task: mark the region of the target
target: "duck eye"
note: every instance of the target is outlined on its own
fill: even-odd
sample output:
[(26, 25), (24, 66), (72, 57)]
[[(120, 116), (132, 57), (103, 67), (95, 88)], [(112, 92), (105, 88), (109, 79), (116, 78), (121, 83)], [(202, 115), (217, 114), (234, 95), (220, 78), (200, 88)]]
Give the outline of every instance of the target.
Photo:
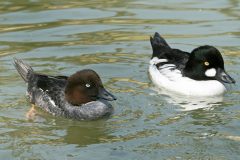
[(88, 89), (91, 85), (87, 83), (86, 85), (85, 83), (85, 85)]
[(209, 62), (207, 61), (205, 61), (204, 64), (205, 66), (209, 66)]

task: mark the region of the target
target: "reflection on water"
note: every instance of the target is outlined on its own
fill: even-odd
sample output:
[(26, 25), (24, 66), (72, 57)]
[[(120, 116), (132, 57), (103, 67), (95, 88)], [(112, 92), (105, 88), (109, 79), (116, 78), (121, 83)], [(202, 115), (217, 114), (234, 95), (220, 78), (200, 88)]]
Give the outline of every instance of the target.
[(65, 135), (62, 137), (64, 142), (70, 144), (76, 144), (82, 147), (85, 146), (87, 146), (93, 144), (103, 143), (109, 140), (114, 139), (114, 136), (108, 135), (109, 130), (106, 130), (105, 121), (97, 121), (99, 122), (92, 123), (88, 122), (84, 123), (76, 123), (75, 125), (67, 126), (66, 131), (66, 135)]
[(207, 97), (196, 97), (180, 95), (163, 89), (153, 88), (159, 95), (160, 96), (164, 96), (166, 101), (171, 104), (182, 107), (180, 109), (180, 110), (185, 111), (189, 111), (198, 109), (202, 109), (209, 110), (214, 108), (212, 107), (216, 107), (222, 105), (223, 100), (223, 96)]
[[(0, 132), (0, 159), (125, 159), (177, 159), (239, 159), (239, 122), (240, 118), (239, 83), (230, 87), (227, 93), (221, 97), (207, 98), (190, 98), (152, 89), (153, 85), (148, 77), (147, 69), (152, 50), (149, 41), (149, 36), (157, 31), (163, 35), (173, 47), (189, 51), (198, 46), (207, 44), (216, 46), (224, 54), (225, 66), (234, 79), (239, 80), (239, 36), (240, 16), (239, 0), (202, 1), (184, 0), (180, 1), (138, 0), (89, 1), (83, 0), (58, 1), (18, 0), (0, 0)], [(113, 102), (114, 114), (109, 118), (97, 121), (78, 122), (64, 118), (54, 117), (40, 110), (39, 119), (27, 120), (25, 115), (31, 106), (25, 96), (26, 87), (12, 65), (12, 57), (22, 58), (31, 65), (37, 72), (56, 75), (70, 75), (81, 69), (88, 68), (96, 70), (102, 78), (104, 85), (118, 97), (118, 101)]]

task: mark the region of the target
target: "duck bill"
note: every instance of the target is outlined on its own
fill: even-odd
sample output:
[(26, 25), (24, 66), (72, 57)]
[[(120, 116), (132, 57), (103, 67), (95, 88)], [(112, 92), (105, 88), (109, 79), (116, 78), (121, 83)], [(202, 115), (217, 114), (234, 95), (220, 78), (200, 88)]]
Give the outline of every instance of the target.
[(99, 91), (98, 98), (110, 101), (113, 101), (117, 99), (116, 97), (109, 92), (104, 88), (101, 88)]
[(217, 81), (218, 80), (225, 83), (235, 83), (235, 81), (229, 74), (228, 75), (224, 69), (219, 68), (217, 72), (216, 79), (217, 77)]

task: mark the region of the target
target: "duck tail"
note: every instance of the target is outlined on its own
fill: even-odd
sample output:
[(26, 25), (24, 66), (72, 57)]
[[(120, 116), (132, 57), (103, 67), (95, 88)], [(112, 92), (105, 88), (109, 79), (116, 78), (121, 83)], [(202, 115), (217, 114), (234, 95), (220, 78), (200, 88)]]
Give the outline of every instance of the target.
[(156, 31), (153, 37), (151, 36), (150, 35), (150, 40), (153, 52), (152, 57), (158, 57), (160, 53), (163, 49), (167, 48), (169, 49), (170, 47), (163, 37), (157, 32)]
[(33, 73), (34, 72), (32, 68), (32, 67), (25, 63), (21, 60), (16, 58), (14, 58), (14, 63), (13, 63), (20, 76), (23, 78), (26, 83), (28, 82), (30, 77)]

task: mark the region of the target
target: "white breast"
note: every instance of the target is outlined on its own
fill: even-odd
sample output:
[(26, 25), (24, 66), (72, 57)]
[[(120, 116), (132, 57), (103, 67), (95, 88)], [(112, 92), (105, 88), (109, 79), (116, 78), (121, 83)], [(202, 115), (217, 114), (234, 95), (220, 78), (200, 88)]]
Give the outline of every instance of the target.
[(165, 64), (158, 68), (156, 66), (157, 63), (166, 62), (168, 61), (165, 59), (159, 59), (155, 57), (150, 61), (149, 72), (150, 76), (154, 84), (159, 87), (162, 88), (182, 94), (192, 96), (212, 96), (219, 95), (223, 94), (226, 90), (225, 86), (223, 84), (216, 80), (201, 81), (197, 81), (186, 77), (183, 77), (181, 73), (178, 69), (176, 69), (174, 64)]

